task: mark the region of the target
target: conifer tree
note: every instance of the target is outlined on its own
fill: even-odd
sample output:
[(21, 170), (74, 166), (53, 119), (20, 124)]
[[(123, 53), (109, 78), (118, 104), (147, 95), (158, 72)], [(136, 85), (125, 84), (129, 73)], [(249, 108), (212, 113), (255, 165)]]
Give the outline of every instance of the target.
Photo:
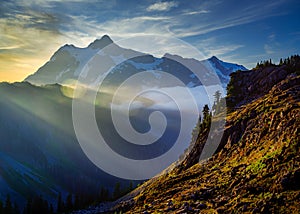
[(129, 186), (129, 191), (131, 191), (135, 188), (133, 188), (133, 183), (134, 182), (130, 181)]
[(81, 208), (80, 204), (80, 200), (78, 195), (75, 195), (74, 205), (74, 209), (78, 209)]
[(220, 106), (221, 95), (222, 95), (220, 91), (218, 90), (217, 90), (214, 95), (215, 100), (214, 103), (214, 107), (213, 105), (212, 110), (216, 111), (215, 112), (215, 114), (216, 114), (220, 113), (221, 105)]
[(54, 209), (52, 203), (51, 203), (49, 207), (49, 214), (54, 214)]
[(10, 195), (7, 195), (5, 203), (4, 212), (6, 214), (12, 214), (13, 212), (12, 206), (11, 202)]
[(66, 209), (67, 211), (71, 211), (73, 208), (73, 199), (72, 194), (69, 193), (67, 197), (66, 201), (65, 205), (66, 203)]
[(113, 198), (115, 198), (115, 199), (119, 197), (121, 193), (121, 187), (119, 182), (118, 181), (115, 185), (113, 194)]
[(3, 205), (2, 201), (0, 201), (0, 202), (0, 214), (3, 214), (3, 208), (4, 210)]
[(19, 208), (16, 202), (15, 201), (13, 208), (13, 213), (15, 214), (19, 214), (20, 212)]
[(58, 194), (57, 207), (57, 211), (58, 213), (63, 211), (63, 203), (61, 193)]
[(208, 105), (206, 104), (203, 108), (203, 112), (202, 110), (203, 115), (203, 119), (202, 124), (203, 128), (207, 128), (209, 127), (210, 119), (210, 114)]

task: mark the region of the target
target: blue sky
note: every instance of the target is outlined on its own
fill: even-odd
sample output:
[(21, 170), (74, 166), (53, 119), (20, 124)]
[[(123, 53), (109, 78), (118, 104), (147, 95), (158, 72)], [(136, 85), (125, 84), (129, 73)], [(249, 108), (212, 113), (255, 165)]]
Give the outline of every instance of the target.
[(205, 1), (195, 0), (154, 1), (114, 0), (109, 1), (99, 0), (86, 1), (82, 0), (9, 0), (0, 2), (0, 81), (19, 81), (23, 79), (29, 74), (34, 72), (50, 58), (54, 51), (66, 43), (84, 47), (97, 38), (107, 33), (114, 41), (139, 35), (165, 35), (174, 36), (187, 42), (198, 49), (203, 55), (208, 57), (215, 55), (223, 60), (238, 63), (250, 68), (258, 61), (271, 58), (276, 61), (281, 57), (286, 57), (292, 54), (300, 54), (300, 2), (296, 0), (259, 1), (255, 0), (248, 1), (216, 0)]

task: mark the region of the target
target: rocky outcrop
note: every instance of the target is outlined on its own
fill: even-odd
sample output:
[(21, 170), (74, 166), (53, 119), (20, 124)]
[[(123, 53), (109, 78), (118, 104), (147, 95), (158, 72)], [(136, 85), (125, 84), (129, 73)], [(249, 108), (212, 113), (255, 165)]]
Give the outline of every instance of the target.
[(227, 106), (229, 109), (231, 111), (244, 105), (264, 95), (270, 91), (275, 85), (285, 79), (290, 75), (295, 75), (296, 70), (299, 69), (300, 65), (297, 65), (292, 66), (286, 65), (276, 66), (274, 65), (266, 67), (250, 70), (252, 71), (240, 71), (230, 74), (231, 78), (230, 82), (227, 87), (228, 92), (227, 101)]

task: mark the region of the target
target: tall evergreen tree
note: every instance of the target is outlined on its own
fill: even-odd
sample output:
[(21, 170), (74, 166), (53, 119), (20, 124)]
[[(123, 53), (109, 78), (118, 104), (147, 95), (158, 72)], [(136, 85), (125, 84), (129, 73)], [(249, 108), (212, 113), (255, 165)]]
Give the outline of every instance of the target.
[(12, 214), (13, 212), (13, 210), (11, 202), (10, 195), (7, 195), (5, 203), (4, 212), (6, 214)]
[(32, 200), (33, 199), (29, 198), (28, 197), (26, 205), (23, 211), (24, 214), (30, 214), (31, 213), (32, 205)]
[(35, 196), (32, 201), (31, 210), (30, 214), (31, 213), (33, 214), (36, 213), (48, 213), (49, 210), (48, 203), (46, 200), (45, 201), (41, 195), (39, 196)]
[(77, 210), (75, 209), (80, 209), (81, 208), (80, 204), (80, 200), (78, 195), (75, 195), (74, 204), (74, 209)]
[(49, 214), (54, 214), (54, 209), (52, 204), (51, 202), (49, 209)]
[(4, 214), (3, 213), (4, 210), (2, 201), (0, 201), (0, 214)]
[(203, 107), (202, 114), (203, 112), (203, 123), (205, 120), (206, 122), (209, 117), (209, 108), (207, 104)]
[(208, 105), (205, 105), (203, 108), (202, 112), (203, 114), (203, 119), (200, 129), (201, 127), (204, 128), (209, 128), (210, 124), (211, 116)]
[(19, 214), (20, 212), (19, 208), (16, 202), (15, 201), (13, 208), (13, 213), (15, 214)]
[(220, 106), (221, 95), (222, 95), (220, 91), (218, 90), (217, 90), (214, 95), (215, 100), (214, 102), (214, 106), (213, 104), (212, 110), (216, 111), (215, 112), (215, 114), (216, 114), (220, 113), (221, 105)]
[(133, 188), (133, 183), (134, 182), (130, 181), (129, 186), (129, 191), (131, 191), (135, 188)]
[(115, 185), (113, 193), (113, 197), (114, 199), (118, 198), (121, 194), (121, 187), (120, 182), (117, 182)]
[(222, 95), (220, 91), (218, 90), (217, 90), (214, 95), (215, 101), (217, 105), (219, 104), (221, 96)]
[(72, 194), (69, 193), (67, 197), (66, 201), (65, 205), (66, 203), (66, 211), (71, 211), (73, 208), (73, 199)]
[(279, 65), (283, 65), (283, 59), (281, 57), (280, 60)]
[(63, 206), (64, 208), (63, 203), (61, 193), (58, 194), (57, 205), (57, 211), (58, 213), (63, 211)]

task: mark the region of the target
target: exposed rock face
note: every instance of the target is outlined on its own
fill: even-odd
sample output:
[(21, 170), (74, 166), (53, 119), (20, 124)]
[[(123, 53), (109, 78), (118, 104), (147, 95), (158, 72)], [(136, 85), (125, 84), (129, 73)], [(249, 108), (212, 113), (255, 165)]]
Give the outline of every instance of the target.
[(240, 71), (230, 74), (231, 78), (230, 82), (227, 87), (228, 93), (227, 102), (227, 106), (232, 109), (237, 108), (254, 100), (264, 95), (270, 91), (276, 84), (283, 80), (287, 78), (288, 75), (295, 75), (296, 70), (300, 68), (299, 62), (293, 66), (284, 65), (280, 66), (270, 66), (262, 68), (254, 69), (250, 71)]
[[(300, 123), (300, 83), (299, 66), (284, 66), (276, 67), (272, 66), (251, 71), (234, 73), (229, 87), (228, 100), (230, 104), (230, 112), (227, 117), (225, 131), (218, 152), (211, 158), (206, 161), (191, 167), (200, 155), (207, 136), (206, 131), (199, 135), (194, 147), (178, 168), (146, 183), (139, 193), (134, 198), (134, 202), (130, 201), (130, 206), (124, 206), (123, 211), (130, 213), (154, 212), (179, 213), (183, 212), (192, 213), (206, 212), (213, 213), (251, 212), (256, 213), (300, 213), (300, 189), (299, 185), (300, 159), (299, 131)], [(117, 206), (116, 209), (122, 210), (122, 206)]]

